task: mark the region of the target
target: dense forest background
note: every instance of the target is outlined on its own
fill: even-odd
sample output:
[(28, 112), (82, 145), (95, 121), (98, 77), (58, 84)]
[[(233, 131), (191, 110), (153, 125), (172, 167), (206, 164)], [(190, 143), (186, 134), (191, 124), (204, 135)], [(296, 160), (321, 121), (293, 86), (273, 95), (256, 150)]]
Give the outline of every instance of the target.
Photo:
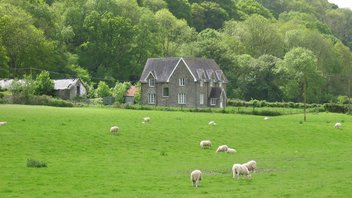
[(341, 9), (325, 0), (282, 0), (278, 1), (266, 0), (0, 0), (0, 78), (22, 78), (24, 74), (35, 76), (44, 70), (49, 71), (52, 78), (79, 77), (91, 85), (97, 85), (99, 81), (104, 81), (112, 86), (117, 82), (129, 81), (133, 83), (137, 82), (147, 58), (154, 57), (185, 56), (205, 57), (214, 59), (224, 71), (229, 80), (227, 97), (247, 100), (254, 99), (273, 101), (303, 101), (303, 90), (307, 89), (307, 102), (321, 103), (329, 101), (340, 95), (350, 95), (350, 82), (352, 78), (352, 10)]

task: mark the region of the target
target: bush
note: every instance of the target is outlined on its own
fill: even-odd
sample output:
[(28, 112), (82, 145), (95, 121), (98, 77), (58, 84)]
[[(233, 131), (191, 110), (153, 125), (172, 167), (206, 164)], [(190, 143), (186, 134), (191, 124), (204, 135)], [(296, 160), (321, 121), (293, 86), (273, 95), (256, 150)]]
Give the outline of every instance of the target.
[(53, 95), (54, 91), (54, 82), (50, 79), (50, 75), (48, 71), (42, 71), (36, 78), (36, 79), (34, 83), (34, 94), (37, 95)]
[(348, 110), (347, 106), (340, 104), (330, 103), (326, 103), (325, 105), (324, 103), (324, 108), (326, 111), (338, 113), (346, 113)]
[(47, 163), (46, 162), (36, 161), (38, 160), (27, 159), (27, 167), (32, 167), (36, 168), (47, 167)]

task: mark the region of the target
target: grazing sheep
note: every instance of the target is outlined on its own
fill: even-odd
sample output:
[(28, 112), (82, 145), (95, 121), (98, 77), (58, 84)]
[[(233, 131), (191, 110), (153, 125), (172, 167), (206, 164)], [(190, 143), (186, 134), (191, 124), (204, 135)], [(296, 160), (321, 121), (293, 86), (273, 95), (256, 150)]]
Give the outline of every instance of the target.
[(264, 117), (264, 120), (269, 120), (271, 118), (267, 117)]
[(226, 152), (228, 150), (228, 146), (226, 145), (222, 145), (218, 147), (216, 151), (217, 152)]
[(3, 126), (7, 124), (7, 122), (3, 121), (4, 122), (0, 122), (0, 126)]
[(335, 128), (340, 129), (342, 126), (343, 125), (339, 122), (338, 121), (335, 125)]
[(142, 121), (143, 125), (145, 123), (149, 123), (150, 121), (150, 117), (144, 117), (143, 122)]
[(119, 130), (119, 127), (115, 126), (113, 126), (112, 128), (111, 126), (110, 132), (113, 134), (117, 134)]
[(228, 148), (226, 152), (229, 153), (236, 153), (237, 151), (236, 150), (232, 148)]
[(200, 182), (202, 179), (202, 172), (199, 170), (195, 170), (191, 172), (191, 176), (192, 186), (198, 187), (200, 183)]
[(248, 171), (253, 172), (255, 172), (256, 166), (256, 161), (252, 160), (248, 162), (243, 164), (243, 165), (247, 167)]
[(215, 121), (211, 121), (207, 124), (212, 125), (216, 125), (216, 122)]
[(240, 175), (244, 175), (248, 177), (246, 178), (251, 178), (251, 176), (249, 172), (247, 167), (244, 165), (238, 164), (234, 164), (232, 168), (233, 178), (235, 178), (235, 176), (238, 180)]
[(210, 148), (211, 146), (211, 141), (209, 140), (202, 140), (200, 143), (200, 147), (204, 149), (205, 148)]

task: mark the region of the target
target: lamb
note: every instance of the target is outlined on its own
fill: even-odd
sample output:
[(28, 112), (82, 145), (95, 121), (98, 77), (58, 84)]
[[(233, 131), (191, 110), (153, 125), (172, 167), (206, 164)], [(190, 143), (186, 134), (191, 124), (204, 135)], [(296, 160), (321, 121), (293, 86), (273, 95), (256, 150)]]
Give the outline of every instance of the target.
[(115, 126), (113, 126), (112, 128), (111, 126), (110, 132), (113, 134), (117, 134), (119, 130), (119, 127)]
[(247, 161), (249, 162), (242, 164), (247, 167), (248, 171), (253, 172), (255, 172), (256, 166), (256, 161), (252, 160), (251, 161)]
[(4, 122), (0, 122), (0, 126), (3, 126), (7, 124), (7, 122), (3, 121)]
[(191, 172), (191, 176), (192, 186), (198, 187), (200, 183), (200, 182), (202, 179), (202, 172), (199, 170), (195, 170)]
[(150, 121), (150, 117), (144, 117), (143, 122), (142, 121), (143, 125), (145, 123), (149, 123)]
[(207, 124), (212, 125), (216, 125), (216, 122), (215, 121), (211, 121)]
[(246, 178), (251, 178), (250, 172), (249, 172), (247, 167), (245, 165), (239, 164), (234, 164), (232, 168), (233, 178), (235, 178), (235, 176), (238, 180), (240, 175), (244, 175), (248, 177)]
[(209, 140), (202, 140), (200, 143), (200, 147), (204, 149), (205, 148), (210, 148), (211, 146), (211, 141)]
[(342, 126), (343, 125), (339, 122), (338, 121), (335, 125), (335, 128), (340, 129)]
[(264, 117), (264, 120), (269, 120), (271, 118), (267, 117)]
[(229, 153), (236, 153), (237, 151), (233, 148), (228, 148), (226, 152)]
[(218, 147), (216, 151), (217, 152), (226, 152), (228, 150), (228, 146), (226, 145), (222, 145)]

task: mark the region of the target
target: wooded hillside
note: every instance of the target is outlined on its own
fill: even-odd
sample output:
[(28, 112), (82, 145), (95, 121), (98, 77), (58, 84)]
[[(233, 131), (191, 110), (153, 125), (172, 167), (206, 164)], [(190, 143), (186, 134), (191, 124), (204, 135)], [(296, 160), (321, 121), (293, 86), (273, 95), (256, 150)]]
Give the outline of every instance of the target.
[(352, 76), (352, 10), (341, 9), (325, 0), (283, 0), (279, 1), (265, 0), (28, 0), (0, 0), (0, 78), (22, 78), (23, 74), (30, 74), (34, 76), (44, 70), (49, 71), (52, 78), (80, 77), (89, 84), (105, 81), (112, 86), (117, 81), (126, 81), (137, 82), (147, 58), (154, 57), (185, 56), (205, 57), (215, 59), (229, 79), (227, 94), (230, 98), (267, 100), (268, 101), (303, 101), (302, 90), (307, 85), (308, 102), (326, 102), (340, 95), (349, 95)]

